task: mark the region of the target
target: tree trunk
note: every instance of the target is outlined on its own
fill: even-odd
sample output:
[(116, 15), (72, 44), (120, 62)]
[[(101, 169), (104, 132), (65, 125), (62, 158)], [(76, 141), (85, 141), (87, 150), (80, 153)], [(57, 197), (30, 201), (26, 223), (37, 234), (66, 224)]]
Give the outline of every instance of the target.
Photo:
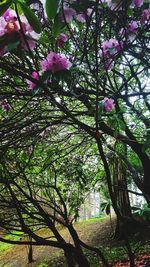
[[(116, 156), (113, 161), (113, 179), (114, 191), (118, 206), (119, 208), (120, 206), (120, 212), (123, 217), (125, 216), (126, 217), (131, 218), (132, 214), (131, 215), (131, 210), (129, 197), (126, 178), (126, 167), (125, 163), (121, 159)], [(121, 223), (119, 218), (117, 216), (117, 223), (115, 233), (115, 238), (117, 238), (122, 239), (123, 237), (122, 233), (123, 229), (121, 229), (122, 227), (122, 223)], [(120, 144), (116, 144), (115, 147), (115, 149), (119, 151), (120, 149), (122, 150), (121, 152), (125, 154), (126, 154), (126, 149), (125, 145)]]
[(79, 267), (90, 267), (89, 263), (84, 254), (82, 250), (82, 247), (81, 247), (79, 238), (77, 233), (75, 229), (74, 229), (72, 224), (70, 224), (69, 226), (68, 224), (68, 229), (72, 238), (74, 242), (75, 247), (74, 248), (74, 255), (75, 259), (78, 264)]
[(128, 238), (126, 235), (126, 232), (124, 235), (124, 239), (126, 247), (128, 251), (129, 260), (130, 262), (130, 267), (135, 267), (135, 262), (134, 253), (132, 251)]
[[(32, 244), (29, 245), (28, 258), (28, 263), (32, 263), (34, 261), (33, 258), (33, 251)], [(29, 237), (29, 241), (33, 242), (32, 241), (32, 237)]]
[(75, 267), (75, 262), (73, 254), (71, 250), (71, 248), (70, 250), (69, 248), (65, 250), (64, 253), (65, 256), (67, 261), (68, 267)]
[(75, 267), (77, 262), (79, 267), (90, 267), (90, 266), (87, 260), (82, 251), (82, 249), (78, 248), (76, 248), (72, 246), (73, 247), (69, 247), (64, 250), (64, 254), (66, 258), (68, 266), (69, 267)]
[(80, 250), (76, 249), (75, 250), (75, 256), (76, 262), (77, 262), (79, 267), (90, 267), (89, 263), (83, 253), (82, 250), (78, 249)]

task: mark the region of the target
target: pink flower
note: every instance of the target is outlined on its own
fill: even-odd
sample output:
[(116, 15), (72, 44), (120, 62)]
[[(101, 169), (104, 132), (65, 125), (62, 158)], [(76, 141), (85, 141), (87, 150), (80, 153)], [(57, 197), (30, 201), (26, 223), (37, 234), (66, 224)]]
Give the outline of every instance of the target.
[(31, 26), (28, 22), (25, 16), (23, 15), (21, 15), (20, 18), (22, 26), (24, 33), (28, 33), (33, 31), (32, 27)]
[(33, 50), (36, 46), (36, 41), (40, 38), (40, 34), (37, 34), (37, 33), (33, 31), (33, 29), (29, 23), (28, 22), (25, 16), (23, 15), (21, 15), (20, 18), (22, 23), (22, 27), (25, 35), (26, 35), (26, 40), (28, 44), (28, 47), (25, 41), (24, 42), (24, 38), (21, 33), (21, 40), (22, 42), (21, 47), (28, 51), (29, 50), (28, 48), (29, 45), (30, 50)]
[(20, 31), (20, 26), (16, 16), (16, 14), (14, 10), (9, 9), (2, 15), (4, 16), (0, 17), (0, 37), (6, 34), (12, 34), (15, 32), (19, 32), (20, 37), (21, 45), (20, 47), (26, 49), (24, 50), (28, 50), (28, 47), (29, 45), (29, 47), (31, 50), (35, 48), (36, 44), (36, 40), (38, 40), (40, 36), (40, 35), (34, 32), (31, 26), (24, 15), (21, 15), (20, 18), (22, 25), (23, 30), (26, 37), (27, 42), (28, 42), (28, 46), (26, 44), (26, 42), (25, 42), (21, 32)]
[(104, 110), (107, 112), (109, 112), (115, 107), (114, 100), (110, 98), (104, 98)]
[(111, 10), (116, 9), (117, 9), (117, 10), (121, 8), (121, 4), (120, 6), (121, 2), (120, 0), (106, 0), (108, 1), (104, 1), (102, 2), (107, 2), (108, 5)]
[(0, 36), (1, 36), (7, 33), (10, 34), (14, 32), (19, 31), (19, 22), (18, 24), (16, 14), (14, 10), (8, 9), (3, 15), (0, 19), (0, 33), (1, 31)]
[(7, 9), (5, 13), (4, 12), (3, 16), (5, 20), (5, 21), (9, 22), (10, 21), (16, 21), (17, 19), (16, 12), (15, 11), (11, 9)]
[[(22, 40), (21, 47), (21, 48), (25, 49), (27, 52), (29, 49), (32, 50), (36, 47), (36, 41), (32, 39), (28, 36), (26, 36), (26, 43), (24, 40), (23, 36), (21, 36), (21, 42)], [(28, 46), (27, 44), (28, 42)]]
[(115, 58), (115, 57), (119, 52), (122, 48), (123, 47), (123, 43), (121, 41), (120, 43), (115, 39), (112, 38), (108, 40), (103, 42), (102, 45), (102, 51), (100, 52), (100, 56), (103, 56), (103, 58), (105, 61), (105, 67), (107, 70), (111, 70), (112, 66), (113, 66), (113, 62)]
[(68, 37), (65, 33), (61, 33), (57, 40), (57, 47), (60, 48), (62, 47), (63, 43), (67, 42), (68, 41)]
[(6, 99), (4, 99), (1, 103), (2, 108), (7, 112), (10, 110), (10, 106)]
[(141, 24), (149, 23), (150, 21), (150, 9), (146, 9), (144, 10), (143, 11), (141, 17), (141, 21), (140, 19)]
[(40, 34), (36, 33), (28, 22), (25, 16), (23, 15), (20, 16), (20, 17), (22, 25), (23, 30), (26, 35), (32, 37), (30, 38), (38, 40), (40, 38)]
[(127, 28), (127, 33), (132, 33), (130, 32), (134, 33), (137, 32), (138, 27), (138, 23), (136, 21), (132, 21), (131, 24), (130, 22)]
[(143, 4), (144, 0), (133, 0), (133, 5), (136, 7), (141, 7)]
[(90, 9), (88, 9), (83, 13), (80, 14), (76, 16), (76, 18), (78, 21), (83, 23), (87, 21), (85, 20), (89, 17), (90, 17), (91, 14), (93, 10), (89, 8)]
[(86, 14), (84, 13), (82, 13), (78, 15), (77, 14), (76, 18), (78, 21), (83, 23), (86, 22)]
[(7, 31), (5, 27), (6, 27), (7, 23), (3, 17), (0, 17), (0, 37), (4, 35), (4, 33), (5, 35)]
[(107, 41), (104, 41), (102, 44), (102, 49), (105, 57), (106, 56), (111, 56), (115, 55), (120, 51), (122, 47), (122, 43), (120, 43), (115, 39), (112, 38)]
[(0, 56), (3, 56), (4, 55), (6, 51), (5, 52), (5, 47), (2, 49), (0, 49)]
[(120, 33), (123, 37), (124, 35), (128, 41), (133, 41), (135, 39), (137, 31), (139, 26), (137, 22), (138, 21), (131, 21), (133, 22), (129, 23), (126, 29), (122, 28), (120, 31)]
[[(27, 84), (28, 84), (30, 90), (33, 90), (37, 85), (33, 82), (29, 80), (27, 80)], [(37, 80), (39, 80), (39, 73), (35, 71), (34, 71), (31, 76), (33, 78)]]
[(51, 71), (53, 73), (63, 70), (65, 70), (70, 69), (71, 65), (72, 65), (69, 60), (64, 56), (66, 55), (59, 54), (52, 52), (50, 52), (45, 60), (41, 61), (41, 66), (44, 72), (45, 71)]
[(11, 34), (11, 33), (19, 31), (19, 29), (18, 24), (14, 21), (9, 21), (11, 22), (7, 22), (7, 24), (5, 28), (6, 29), (6, 33)]
[[(73, 9), (66, 6), (65, 6), (63, 10), (63, 12), (61, 16), (61, 20), (64, 22), (65, 21), (68, 23), (72, 21), (73, 17), (76, 16), (76, 11)], [(65, 16), (65, 20), (64, 18)]]

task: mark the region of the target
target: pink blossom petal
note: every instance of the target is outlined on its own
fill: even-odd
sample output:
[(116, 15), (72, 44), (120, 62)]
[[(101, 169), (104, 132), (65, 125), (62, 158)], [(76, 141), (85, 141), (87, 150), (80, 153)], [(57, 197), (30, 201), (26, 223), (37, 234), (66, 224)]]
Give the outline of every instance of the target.
[(104, 110), (107, 112), (109, 112), (115, 107), (114, 100), (110, 98), (104, 98)]
[(59, 71), (64, 70), (70, 69), (71, 65), (71, 63), (65, 55), (59, 54), (52, 52), (50, 52), (47, 57), (46, 59), (41, 61), (41, 66), (43, 71), (52, 71), (50, 72), (55, 73)]

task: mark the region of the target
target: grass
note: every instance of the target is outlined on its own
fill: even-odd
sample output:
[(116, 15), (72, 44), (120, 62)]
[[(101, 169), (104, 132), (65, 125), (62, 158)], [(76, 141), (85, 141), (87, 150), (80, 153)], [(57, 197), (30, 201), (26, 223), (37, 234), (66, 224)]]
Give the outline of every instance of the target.
[[(21, 237), (23, 233), (19, 233), (18, 235), (18, 232), (14, 231), (13, 230), (12, 234), (7, 234), (3, 237), (7, 240), (10, 240), (8, 239), (13, 240), (17, 240), (15, 241), (20, 240)], [(0, 251), (1, 253), (6, 251), (14, 246), (14, 245), (2, 242), (0, 242)]]
[(79, 222), (76, 222), (75, 225), (79, 225), (77, 224), (81, 225), (92, 224), (92, 223), (105, 220), (107, 217), (97, 217), (95, 218), (90, 218), (90, 219)]
[(42, 264), (41, 262), (38, 266), (37, 264), (37, 267), (48, 267), (48, 263), (44, 262)]
[(5, 251), (13, 247), (13, 245), (1, 242), (0, 243), (0, 253)]

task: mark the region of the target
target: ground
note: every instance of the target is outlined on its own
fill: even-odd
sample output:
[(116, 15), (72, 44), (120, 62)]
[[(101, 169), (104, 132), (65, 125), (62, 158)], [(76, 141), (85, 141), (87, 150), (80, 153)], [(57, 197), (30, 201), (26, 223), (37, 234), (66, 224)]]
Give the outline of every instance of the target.
[[(123, 261), (127, 259), (126, 251), (121, 241), (117, 242), (112, 238), (113, 229), (115, 226), (115, 219), (113, 219), (111, 224), (109, 218), (101, 218), (97, 219), (93, 219), (74, 224), (79, 235), (83, 241), (90, 245), (99, 247), (103, 250), (105, 246), (104, 252), (107, 257), (113, 264), (113, 266), (129, 266), (127, 262)], [(34, 247), (33, 252), (34, 262), (30, 266), (27, 262), (27, 246), (14, 246), (2, 243), (0, 243), (0, 267), (59, 267), (66, 266), (65, 260), (63, 254), (61, 250), (50, 247), (38, 246), (40, 247)], [(139, 262), (140, 262), (142, 257), (145, 257), (147, 263), (150, 258), (150, 245), (148, 239), (149, 229), (143, 234), (137, 235), (135, 240), (132, 243), (133, 247), (137, 254), (140, 254)], [(85, 252), (90, 262), (92, 262), (92, 267), (99, 267), (101, 266), (97, 259), (93, 255), (88, 252)], [(66, 240), (71, 242), (69, 234), (65, 229), (60, 229), (61, 233)], [(48, 230), (44, 229), (39, 232), (41, 236), (49, 236)], [(150, 267), (150, 265), (140, 265), (138, 262), (137, 266), (143, 266)], [(118, 263), (114, 264), (116, 260)], [(121, 262), (118, 261), (121, 260)]]

